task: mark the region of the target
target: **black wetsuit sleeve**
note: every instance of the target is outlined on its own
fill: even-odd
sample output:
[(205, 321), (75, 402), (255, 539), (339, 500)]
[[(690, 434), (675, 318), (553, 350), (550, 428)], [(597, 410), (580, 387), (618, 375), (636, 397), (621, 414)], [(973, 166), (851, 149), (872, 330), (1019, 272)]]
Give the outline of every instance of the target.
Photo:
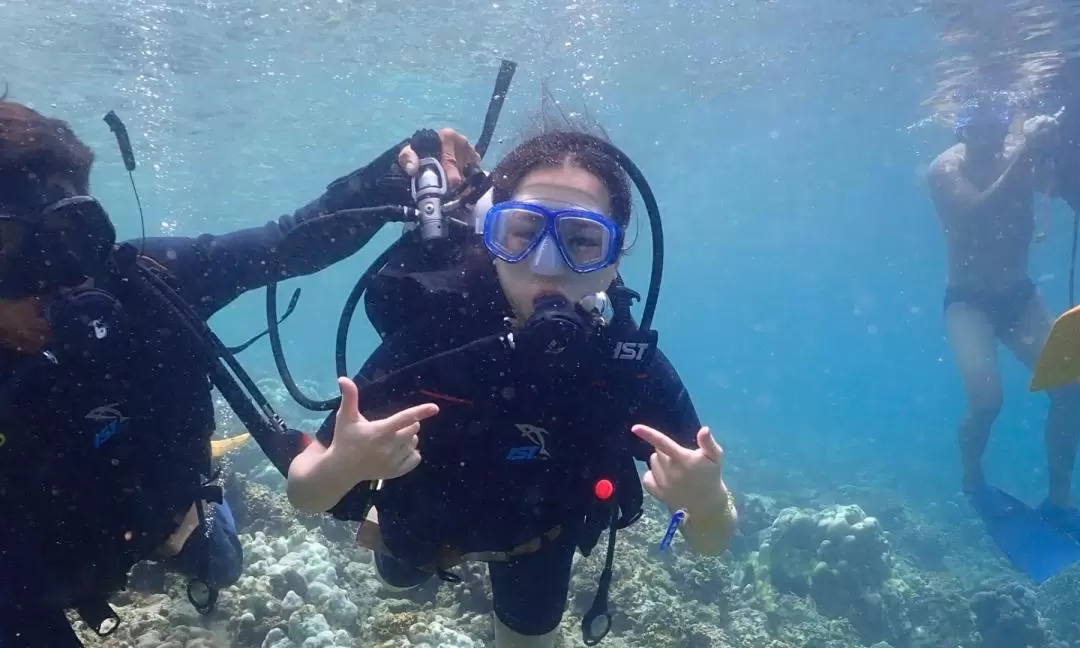
[[(205, 320), (245, 292), (262, 287), (272, 282), (314, 273), (356, 253), (377, 233), (384, 223), (380, 218), (363, 221), (329, 215), (338, 210), (389, 204), (402, 204), (409, 199), (408, 180), (395, 161), (400, 144), (384, 153), (369, 165), (332, 183), (323, 195), (295, 212), (263, 225), (219, 235), (207, 234), (194, 238), (180, 237), (159, 237), (129, 242), (166, 268), (176, 279), (180, 294)], [(304, 229), (303, 240), (283, 247), (282, 242), (301, 224), (309, 222)]]
[[(654, 428), (668, 436), (684, 447), (693, 449), (697, 448), (696, 436), (700, 428), (701, 424), (689, 393), (674, 367), (665, 355), (658, 350), (644, 387), (637, 415), (632, 418), (632, 424), (643, 424)], [(647, 461), (654, 449), (631, 433), (633, 454), (639, 461)]]
[(334, 432), (334, 427), (336, 419), (336, 413), (332, 412), (323, 422), (315, 433), (316, 440), (325, 447), (329, 447), (333, 440)]

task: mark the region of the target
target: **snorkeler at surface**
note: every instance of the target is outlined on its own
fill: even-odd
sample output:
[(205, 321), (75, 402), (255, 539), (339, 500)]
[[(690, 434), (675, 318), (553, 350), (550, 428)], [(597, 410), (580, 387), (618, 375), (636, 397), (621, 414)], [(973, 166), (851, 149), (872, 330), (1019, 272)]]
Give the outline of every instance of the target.
[[(105, 630), (119, 622), (106, 598), (124, 585), (130, 568), (141, 560), (162, 560), (192, 578), (191, 601), (205, 612), (212, 608), (216, 592), (239, 579), (243, 558), (232, 517), (212, 481), (210, 441), (215, 425), (210, 386), (226, 389), (205, 346), (211, 335), (204, 321), (245, 292), (284, 278), (315, 272), (358, 251), (387, 221), (337, 218), (329, 212), (408, 200), (408, 183), (396, 160), (409, 152), (397, 146), (366, 167), (334, 183), (314, 202), (265, 226), (196, 238), (164, 237), (117, 244), (109, 215), (88, 192), (93, 153), (64, 122), (45, 116), (21, 104), (0, 98), (0, 351), (3, 381), (0, 401), (0, 648), (64, 648), (81, 646), (64, 613), (75, 609), (93, 629)], [(460, 134), (441, 132), (446, 170), (452, 184), (462, 178), (452, 155), (468, 163), (471, 148)], [(285, 255), (282, 242), (302, 224), (315, 236)], [(397, 173), (403, 192), (381, 182)]]
[[(451, 567), (467, 560), (487, 561), (493, 596), (497, 648), (554, 647), (567, 602), (574, 551), (590, 552), (605, 529), (609, 529), (609, 552), (598, 599), (599, 631), (590, 627), (590, 611), (582, 625), (588, 641), (599, 641), (611, 623), (605, 609), (615, 530), (633, 523), (641, 512), (641, 485), (672, 510), (686, 513), (681, 530), (692, 550), (713, 556), (724, 551), (736, 524), (735, 506), (722, 478), (722, 451), (708, 429), (701, 426), (685, 387), (664, 354), (657, 352), (641, 373), (635, 393), (602, 343), (604, 331), (634, 324), (616, 317), (605, 324), (594, 307), (598, 293), (615, 291), (632, 201), (626, 167), (611, 153), (603, 139), (562, 126), (527, 140), (495, 166), (489, 208), (475, 211), (483, 234), (464, 239), (456, 262), (433, 270), (408, 261), (389, 264), (370, 287), (367, 310), (383, 341), (354, 380), (338, 379), (343, 401), (291, 467), (288, 483), (289, 500), (302, 511), (330, 511), (342, 519), (363, 520), (358, 539), (373, 550), (380, 579), (393, 588), (413, 588), (436, 576), (452, 580)], [(616, 357), (639, 358), (646, 347), (628, 343), (614, 346)], [(648, 462), (649, 469), (640, 480), (633, 460)]]
[(967, 397), (966, 409), (958, 432), (963, 471), (962, 488), (986, 523), (989, 532), (1017, 566), (1039, 581), (1080, 556), (1080, 515), (1073, 506), (1070, 494), (1080, 423), (1080, 393), (1074, 385), (1051, 390), (1045, 437), (1049, 482), (1048, 497), (1036, 511), (986, 483), (981, 462), (1002, 403), (1002, 388), (996, 345), (1001, 342), (1031, 370), (1050, 331), (1051, 317), (1028, 274), (1029, 251), (1035, 231), (1034, 193), (1047, 185), (1037, 177), (1041, 162), (1056, 146), (1057, 120), (1045, 114), (1027, 119), (1023, 126), (1023, 136), (1014, 142), (1008, 137), (1013, 115), (1008, 106), (991, 96), (974, 98), (963, 106), (956, 120), (957, 143), (936, 158), (929, 169), (929, 190), (945, 236), (948, 268), (943, 317)]

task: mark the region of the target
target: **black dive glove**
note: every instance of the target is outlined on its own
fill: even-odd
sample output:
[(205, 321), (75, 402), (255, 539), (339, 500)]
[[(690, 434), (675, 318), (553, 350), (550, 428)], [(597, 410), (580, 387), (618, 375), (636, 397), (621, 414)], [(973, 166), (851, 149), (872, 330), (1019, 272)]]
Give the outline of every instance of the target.
[[(373, 210), (340, 218), (333, 217), (335, 213), (349, 210), (389, 206), (413, 206), (412, 179), (396, 162), (400, 153), (408, 143), (419, 151), (417, 135), (389, 148), (366, 166), (329, 184), (323, 194), (289, 216), (283, 217), (274, 225), (284, 239), (277, 246), (277, 258), (283, 265), (276, 275), (280, 278), (309, 274), (347, 257), (359, 250), (387, 223), (393, 221), (404, 222), (405, 212), (400, 209)], [(436, 135), (437, 153), (441, 155), (441, 143)]]
[(398, 154), (411, 140), (406, 139), (387, 150), (366, 166), (329, 184), (323, 197), (323, 211), (328, 213), (341, 210), (388, 205), (412, 205), (411, 178), (397, 163)]

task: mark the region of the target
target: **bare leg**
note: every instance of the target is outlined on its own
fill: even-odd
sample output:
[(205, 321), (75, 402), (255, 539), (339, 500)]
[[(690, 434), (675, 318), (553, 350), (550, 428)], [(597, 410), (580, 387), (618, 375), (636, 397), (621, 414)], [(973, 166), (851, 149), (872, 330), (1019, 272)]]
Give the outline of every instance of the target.
[(495, 632), (495, 648), (555, 648), (558, 636), (558, 627), (543, 635), (524, 635), (509, 628), (493, 615)]
[[(1080, 386), (1071, 385), (1049, 391), (1050, 407), (1045, 426), (1045, 438), (1049, 483), (1048, 502), (1055, 507), (1064, 508), (1071, 505), (1071, 487), (1078, 442), (1080, 438)], [(1007, 335), (1003, 340), (1020, 362), (1029, 368), (1033, 367), (1048, 336), (1052, 322), (1041, 297), (1037, 295), (1032, 298), (1016, 328)]]
[(1045, 439), (1047, 451), (1049, 484), (1048, 499), (1052, 505), (1061, 508), (1072, 506), (1071, 489), (1076, 456), (1080, 434), (1080, 408), (1078, 404), (1080, 396), (1075, 388), (1059, 388), (1050, 393), (1051, 404), (1045, 428)]
[(996, 337), (991, 323), (983, 312), (963, 302), (957, 302), (950, 305), (945, 313), (945, 324), (967, 397), (967, 407), (959, 429), (958, 438), (963, 469), (963, 489), (972, 490), (984, 484), (981, 462), (990, 436), (992, 425), (1000, 411), (1002, 403), (1002, 390), (996, 352)]

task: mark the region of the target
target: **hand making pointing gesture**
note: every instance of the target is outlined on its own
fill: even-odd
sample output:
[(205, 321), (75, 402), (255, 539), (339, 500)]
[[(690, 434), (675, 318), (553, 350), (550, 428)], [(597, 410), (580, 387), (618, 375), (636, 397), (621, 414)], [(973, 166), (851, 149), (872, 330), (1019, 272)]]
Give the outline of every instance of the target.
[(713, 512), (727, 506), (728, 491), (722, 477), (723, 461), (723, 451), (713, 437), (708, 427), (702, 427), (697, 434), (698, 449), (685, 448), (663, 433), (646, 425), (634, 425), (631, 431), (655, 449), (649, 460), (649, 469), (642, 478), (643, 484), (650, 494), (673, 510), (684, 509), (690, 517), (696, 514), (709, 515)]
[(417, 449), (420, 422), (437, 414), (440, 408), (432, 402), (408, 408), (383, 419), (369, 421), (359, 411), (359, 401), (358, 388), (350, 378), (340, 377), (337, 382), (342, 396), (335, 422), (333, 442), (334, 453), (347, 457), (354, 475), (360, 481), (371, 481), (399, 477), (413, 470), (422, 461)]

